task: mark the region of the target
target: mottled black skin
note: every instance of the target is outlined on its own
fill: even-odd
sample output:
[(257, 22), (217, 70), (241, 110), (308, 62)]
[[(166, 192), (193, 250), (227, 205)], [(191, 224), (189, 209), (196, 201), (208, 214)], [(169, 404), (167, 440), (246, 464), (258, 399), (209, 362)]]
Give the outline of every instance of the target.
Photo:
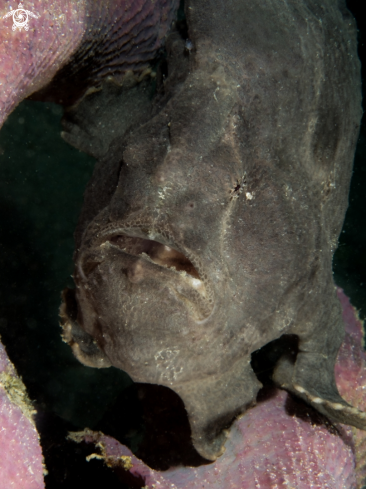
[[(354, 153), (361, 114), (360, 68), (356, 53), (356, 24), (342, 1), (293, 1), (189, 0), (186, 5), (188, 34), (193, 47), (188, 53), (182, 38), (175, 32), (167, 43), (168, 68), (153, 102), (146, 95), (146, 86), (135, 87), (131, 93), (144, 109), (117, 117), (113, 135), (84, 129), (96, 103), (104, 107), (103, 120), (130, 96), (128, 90), (113, 89), (116, 96), (105, 95), (86, 103), (70, 116), (67, 128), (73, 144), (97, 152), (99, 160), (85, 196), (85, 202), (77, 232), (75, 292), (67, 291), (61, 312), (65, 337), (82, 363), (99, 367), (113, 365), (127, 371), (135, 381), (166, 385), (179, 394), (185, 403), (191, 426), (193, 444), (201, 455), (212, 460), (222, 453), (228, 424), (252, 404), (261, 385), (250, 367), (251, 353), (284, 334), (298, 335), (300, 348), (295, 361), (282, 357), (274, 371), (274, 382), (301, 397), (331, 419), (366, 429), (366, 417), (339, 397), (334, 378), (334, 365), (344, 330), (332, 276), (332, 257), (344, 219)], [(103, 157), (98, 138), (111, 144)], [(177, 251), (166, 254), (164, 245)]]

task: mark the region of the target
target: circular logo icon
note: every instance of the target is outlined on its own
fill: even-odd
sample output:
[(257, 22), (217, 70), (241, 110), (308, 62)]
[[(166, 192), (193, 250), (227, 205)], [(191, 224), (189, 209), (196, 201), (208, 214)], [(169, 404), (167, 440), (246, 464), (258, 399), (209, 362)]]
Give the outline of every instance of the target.
[(28, 14), (26, 10), (22, 9), (18, 9), (13, 12), (13, 24), (12, 29), (13, 31), (17, 29), (18, 28), (21, 30), (23, 27), (26, 31), (29, 29), (28, 20)]

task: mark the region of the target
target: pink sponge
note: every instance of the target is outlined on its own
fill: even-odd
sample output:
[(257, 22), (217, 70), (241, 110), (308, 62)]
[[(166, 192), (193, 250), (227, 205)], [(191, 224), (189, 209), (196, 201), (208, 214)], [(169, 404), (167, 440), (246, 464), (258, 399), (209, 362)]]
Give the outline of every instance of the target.
[(129, 70), (140, 74), (147, 69), (161, 46), (173, 20), (178, 6), (178, 0), (105, 0), (101, 1), (89, 0), (27, 0), (25, 8), (38, 17), (30, 17), (29, 30), (21, 29), (12, 30), (13, 22), (13, 15), (4, 18), (18, 2), (0, 1), (0, 127), (17, 104), (25, 98), (48, 85), (62, 68), (70, 64), (68, 74), (60, 75), (67, 85), (58, 84), (51, 98), (47, 96), (41, 100), (50, 100), (72, 106), (71, 100), (65, 99), (65, 93), (75, 89), (75, 80), (71, 77), (77, 73), (78, 84), (83, 80), (80, 96), (86, 89), (96, 86), (105, 76), (113, 76), (118, 82)]
[(33, 411), (26, 394), (25, 387), (18, 377), (12, 364), (9, 360), (2, 344), (0, 342), (0, 487), (6, 489), (44, 489), (43, 470), (44, 472), (42, 452), (39, 442), (39, 437), (32, 418)]

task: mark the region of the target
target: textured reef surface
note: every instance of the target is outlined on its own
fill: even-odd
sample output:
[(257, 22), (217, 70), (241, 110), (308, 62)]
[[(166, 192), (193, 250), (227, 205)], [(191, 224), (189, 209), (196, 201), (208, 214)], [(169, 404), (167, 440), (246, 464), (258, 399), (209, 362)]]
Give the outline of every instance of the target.
[(8, 357), (2, 344), (0, 342), (0, 484), (2, 488), (25, 489), (44, 489), (43, 470), (43, 459), (37, 431), (32, 417), (35, 412), (27, 396), (25, 388)]
[[(154, 58), (157, 51), (163, 44), (164, 38), (174, 18), (177, 6), (177, 0), (110, 0), (99, 2), (88, 0), (42, 0), (27, 2), (26, 8), (38, 16), (29, 20), (29, 30), (12, 30), (13, 17), (1, 18), (0, 39), (0, 127), (9, 114), (21, 100), (31, 95), (38, 100), (51, 100), (68, 106), (82, 96), (86, 89), (97, 86), (100, 80), (112, 74), (116, 81), (130, 71), (139, 76), (146, 70), (150, 70), (150, 63)], [(15, 3), (7, 0), (0, 0), (0, 17), (6, 15)]]

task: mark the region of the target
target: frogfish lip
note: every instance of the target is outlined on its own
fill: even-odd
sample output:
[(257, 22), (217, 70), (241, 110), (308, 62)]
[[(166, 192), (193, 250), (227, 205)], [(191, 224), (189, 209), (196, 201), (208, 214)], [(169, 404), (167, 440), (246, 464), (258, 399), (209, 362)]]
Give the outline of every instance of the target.
[[(205, 320), (211, 315), (215, 304), (213, 291), (210, 282), (198, 256), (193, 252), (174, 242), (166, 231), (152, 230), (147, 227), (138, 227), (126, 226), (112, 229), (108, 226), (101, 230), (90, 246), (93, 250), (111, 248), (119, 251), (126, 262), (125, 272), (130, 282), (138, 284), (143, 281), (149, 268), (149, 275), (155, 266), (157, 271), (163, 271), (167, 285), (177, 298), (186, 305), (197, 322)], [(96, 268), (94, 258), (89, 262), (87, 254), (81, 261), (79, 268), (82, 281), (87, 280), (87, 275)]]

